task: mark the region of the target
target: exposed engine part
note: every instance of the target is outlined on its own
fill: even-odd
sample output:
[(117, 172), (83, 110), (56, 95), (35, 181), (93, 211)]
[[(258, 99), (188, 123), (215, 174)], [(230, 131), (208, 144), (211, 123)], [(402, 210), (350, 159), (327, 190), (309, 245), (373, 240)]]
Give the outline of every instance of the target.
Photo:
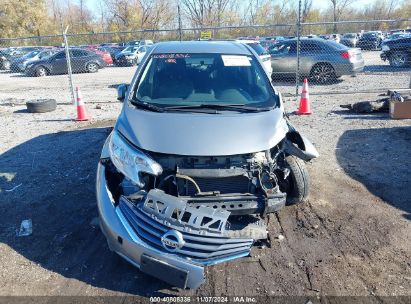
[(278, 180), (287, 175), (278, 159), (282, 151), (279, 147), (275, 147), (270, 150), (250, 154), (226, 156), (202, 157), (192, 157), (158, 154), (151, 155), (162, 167), (164, 171), (163, 175), (159, 177), (158, 189), (162, 189), (167, 194), (174, 195), (187, 201), (190, 207), (200, 205), (215, 209), (228, 210), (234, 215), (256, 213), (264, 214), (278, 210), (285, 204), (285, 194), (280, 191)]
[(197, 191), (197, 194), (201, 194), (202, 191), (201, 190), (197, 183), (196, 183), (194, 179), (189, 176), (182, 174), (177, 173), (175, 176), (176, 178), (180, 178), (185, 179), (191, 182), (195, 187)]

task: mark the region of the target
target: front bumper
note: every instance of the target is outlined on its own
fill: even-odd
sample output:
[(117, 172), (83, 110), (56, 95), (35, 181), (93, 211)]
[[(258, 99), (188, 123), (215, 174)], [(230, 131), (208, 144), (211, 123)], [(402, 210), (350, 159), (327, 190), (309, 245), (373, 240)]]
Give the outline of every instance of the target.
[(119, 65), (125, 66), (126, 65), (133, 65), (135, 61), (135, 58), (131, 58), (121, 57), (116, 60), (116, 64)]
[(100, 226), (102, 231), (107, 239), (110, 249), (144, 272), (147, 269), (154, 269), (141, 266), (143, 262), (158, 261), (157, 265), (163, 266), (168, 269), (177, 269), (180, 273), (185, 272), (187, 277), (183, 280), (179, 280), (179, 278), (164, 271), (152, 272), (147, 273), (158, 278), (172, 285), (183, 288), (198, 288), (204, 281), (204, 267), (187, 259), (159, 250), (148, 244), (137, 235), (122, 213), (119, 208), (114, 206), (113, 197), (108, 189), (105, 174), (105, 166), (99, 163), (97, 173), (96, 191), (97, 195), (97, 202), (100, 220)]

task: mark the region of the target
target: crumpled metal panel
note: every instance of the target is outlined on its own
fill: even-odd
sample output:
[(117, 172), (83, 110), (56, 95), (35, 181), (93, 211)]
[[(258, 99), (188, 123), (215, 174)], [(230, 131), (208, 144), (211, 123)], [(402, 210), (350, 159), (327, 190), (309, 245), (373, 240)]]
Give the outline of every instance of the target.
[(187, 201), (185, 200), (165, 193), (161, 190), (157, 189), (153, 189), (148, 192), (144, 201), (143, 210), (150, 214), (154, 215), (158, 221), (171, 228), (176, 225), (178, 228), (191, 233), (198, 233), (203, 234), (208, 232), (213, 233), (222, 234), (225, 232), (227, 220), (231, 212), (200, 206), (192, 207), (187, 205)]

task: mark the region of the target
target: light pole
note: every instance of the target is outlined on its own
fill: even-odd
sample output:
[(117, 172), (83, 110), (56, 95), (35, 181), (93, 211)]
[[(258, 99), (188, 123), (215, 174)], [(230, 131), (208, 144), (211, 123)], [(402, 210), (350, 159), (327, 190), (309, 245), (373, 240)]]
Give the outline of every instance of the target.
[(179, 40), (181, 43), (182, 39), (182, 29), (181, 18), (180, 5), (180, 1), (177, 2), (178, 18), (178, 22), (179, 36)]
[(300, 45), (301, 25), (301, 0), (299, 0), (298, 8), (297, 25), (296, 33), (297, 35), (297, 58), (296, 77), (296, 97), (298, 101), (299, 82), (299, 80), (300, 74), (299, 76), (300, 66)]

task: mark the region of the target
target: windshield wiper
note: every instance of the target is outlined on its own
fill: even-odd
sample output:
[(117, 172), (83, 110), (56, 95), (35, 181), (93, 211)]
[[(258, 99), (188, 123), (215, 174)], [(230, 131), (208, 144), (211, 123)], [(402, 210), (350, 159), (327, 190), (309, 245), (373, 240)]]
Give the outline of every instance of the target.
[(199, 109), (225, 110), (231, 111), (250, 112), (257, 112), (268, 111), (272, 109), (272, 107), (268, 107), (260, 108), (247, 106), (243, 104), (229, 104), (225, 105), (219, 104), (199, 104), (195, 105), (187, 105), (171, 106), (164, 108), (167, 110), (178, 110), (187, 111)]
[(154, 112), (164, 112), (164, 109), (160, 107), (156, 106), (152, 104), (140, 102), (133, 100), (131, 102), (135, 107), (146, 110)]

